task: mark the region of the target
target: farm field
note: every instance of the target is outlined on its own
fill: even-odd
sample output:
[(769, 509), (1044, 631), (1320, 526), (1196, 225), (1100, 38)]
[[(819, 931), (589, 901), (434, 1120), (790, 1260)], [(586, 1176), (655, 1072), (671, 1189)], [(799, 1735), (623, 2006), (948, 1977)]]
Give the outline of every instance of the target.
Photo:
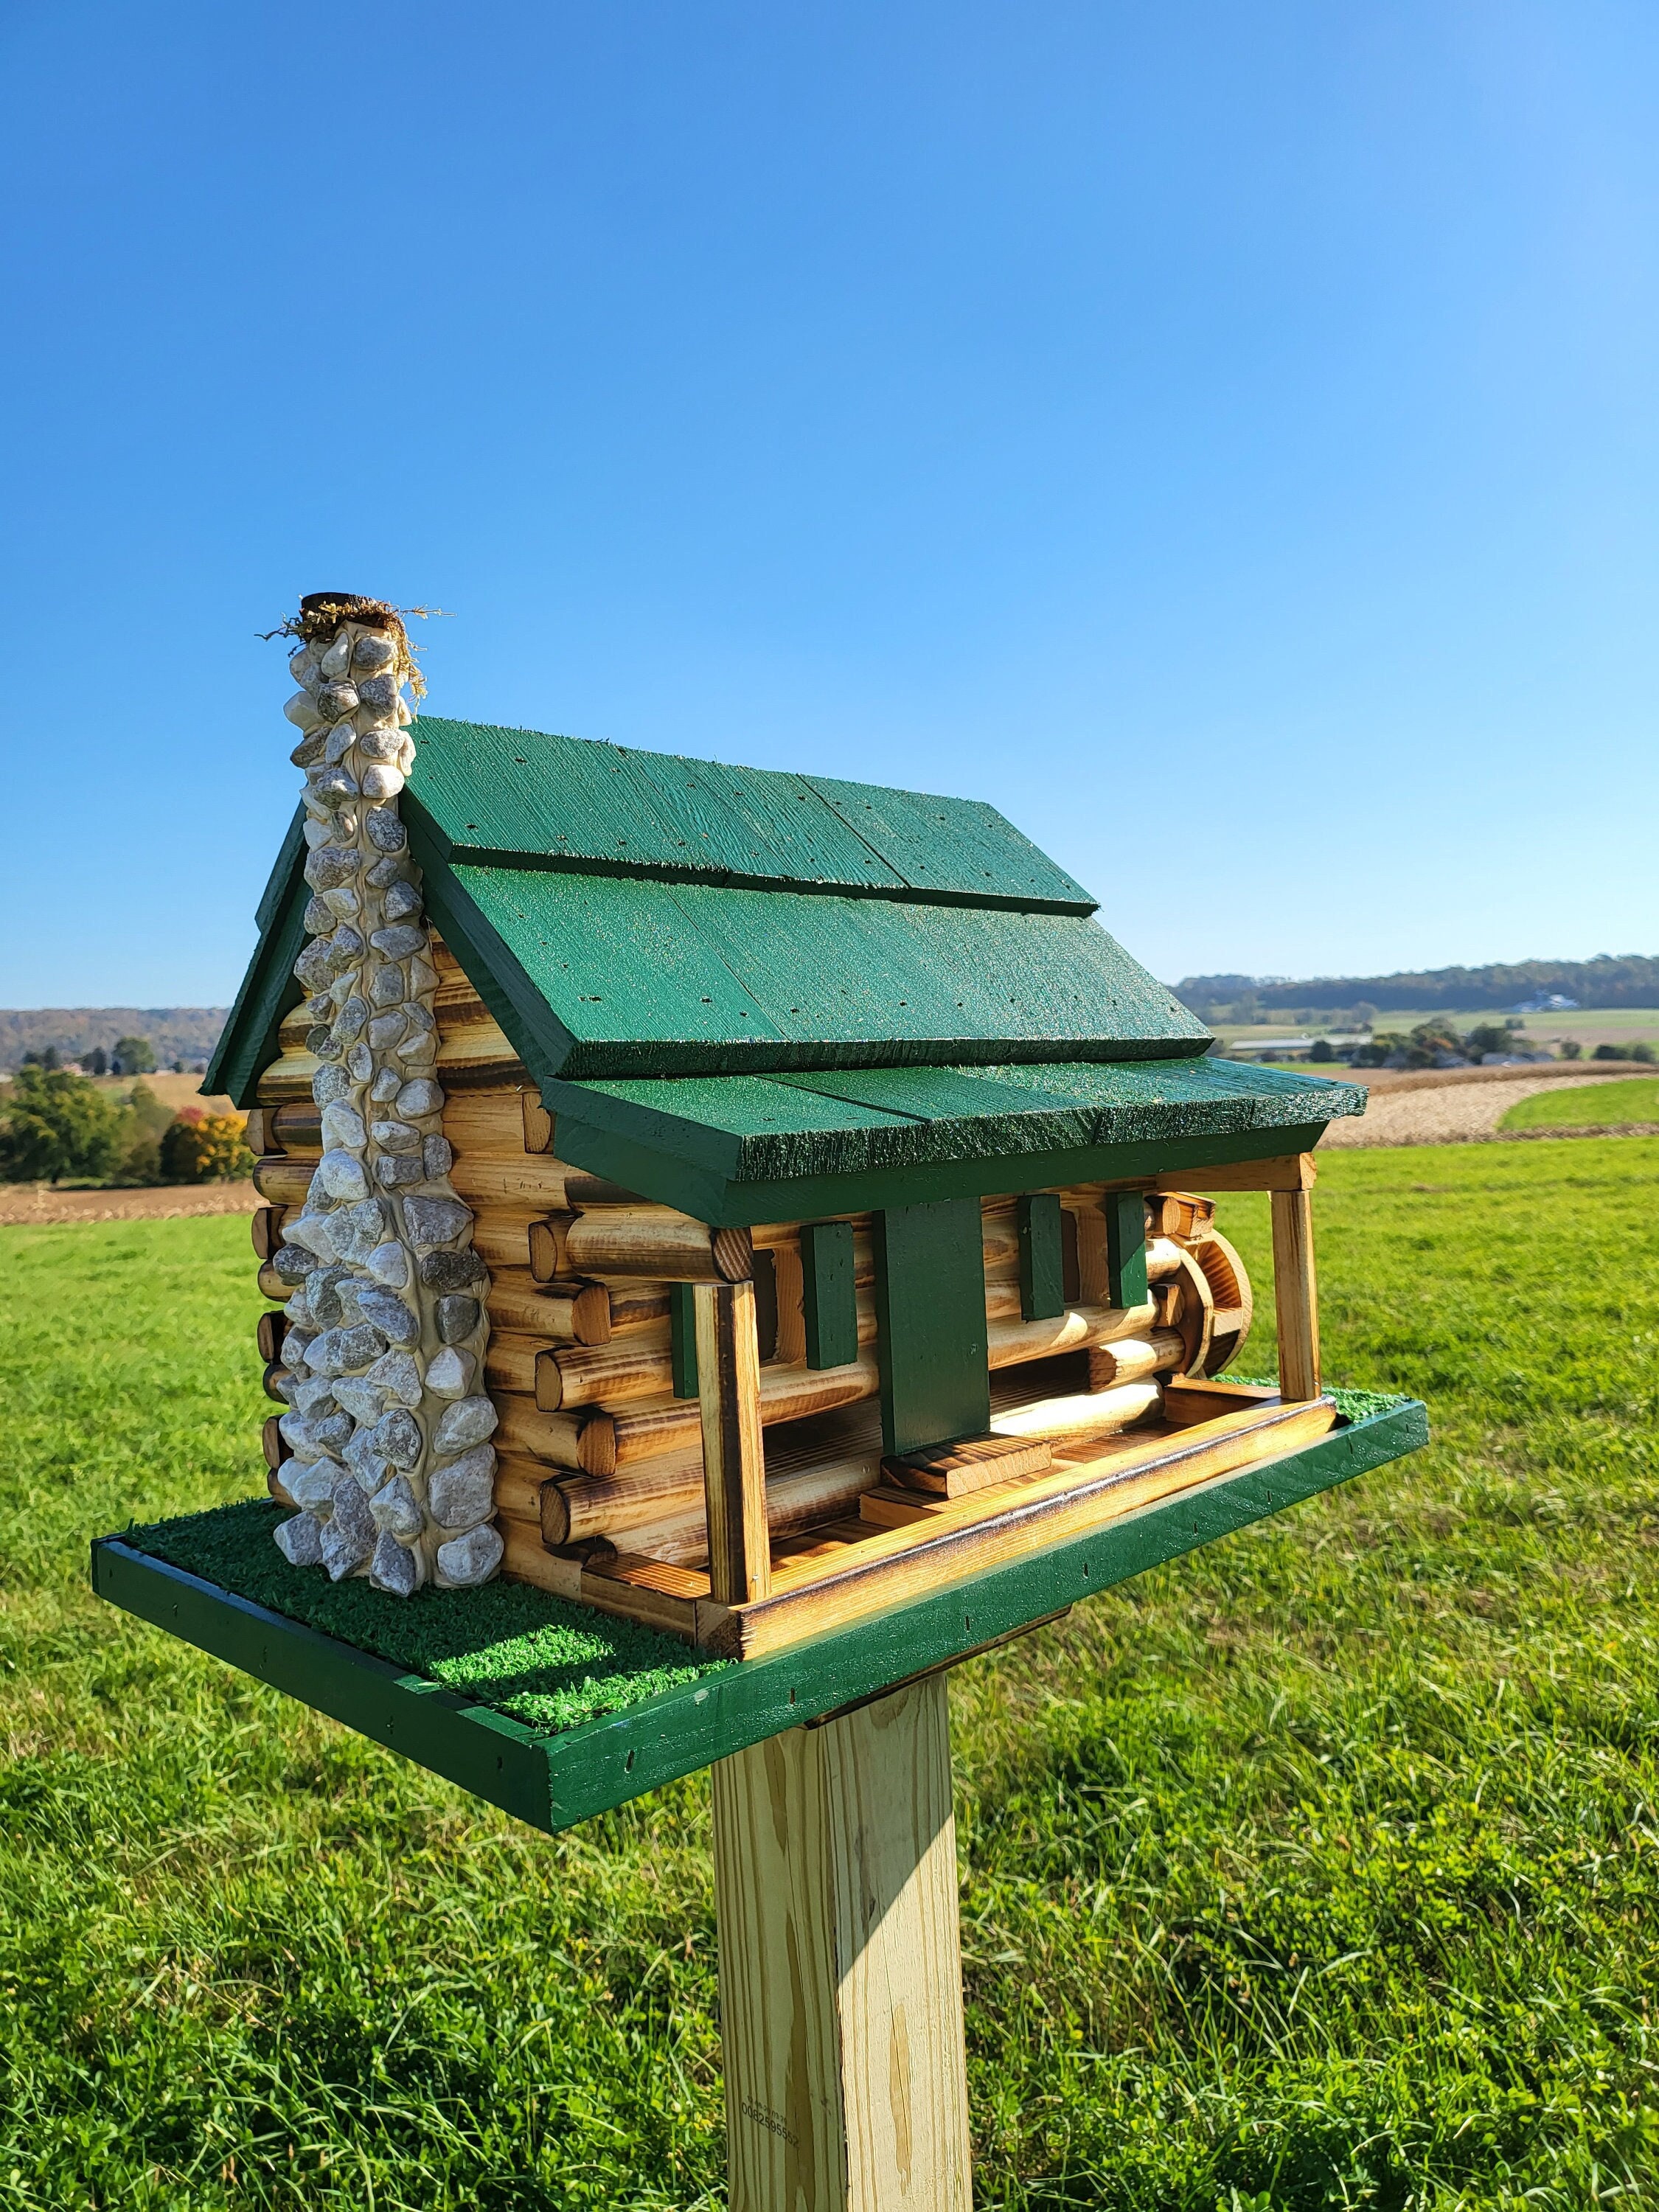
[[(952, 1678), (978, 2204), (1111, 2212), (1383, 2212), (1651, 2203), (1659, 2191), (1659, 2100), (1651, 2011), (1659, 1950), (1659, 1139), (1583, 1139), (1322, 1155), (1316, 1211), (1330, 1377), (1424, 1396), (1437, 1431), (1428, 1452), (1104, 1597)], [(253, 1292), (242, 1220), (221, 1218), (0, 1229), (0, 2206), (564, 2212), (564, 2207), (714, 2208), (724, 2202), (706, 1780), (696, 1778), (558, 1839), (544, 1838), (89, 1596), (88, 1536), (253, 1492), (259, 1481)], [(1221, 1202), (1271, 1311), (1265, 1199)]]
[(1659, 1123), (1659, 1078), (1634, 1078), (1581, 1088), (1573, 1085), (1564, 1092), (1541, 1092), (1522, 1098), (1505, 1113), (1498, 1126), (1503, 1132), (1566, 1127), (1610, 1127), (1632, 1124)]

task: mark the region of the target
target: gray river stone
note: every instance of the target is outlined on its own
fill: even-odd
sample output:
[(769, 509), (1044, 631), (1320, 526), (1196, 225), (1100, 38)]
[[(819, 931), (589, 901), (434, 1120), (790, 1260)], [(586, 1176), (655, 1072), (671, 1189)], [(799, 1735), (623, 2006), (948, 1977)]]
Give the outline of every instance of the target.
[(435, 1019), (430, 1010), (416, 998), (406, 1001), (403, 1009), (411, 1030), (430, 1034), (435, 1030)]
[(395, 1099), (401, 1086), (402, 1079), (398, 1071), (389, 1066), (384, 1066), (377, 1073), (368, 1097), (374, 1104), (388, 1105)]
[(385, 1336), (369, 1322), (358, 1323), (325, 1329), (311, 1348), (308, 1363), (313, 1371), (336, 1377), (361, 1370), (370, 1366), (387, 1348)]
[(436, 1301), (435, 1317), (441, 1341), (446, 1345), (456, 1345), (463, 1342), (475, 1332), (483, 1318), (479, 1301), (471, 1296), (451, 1294), (441, 1297)]
[(354, 644), (351, 655), (352, 665), (359, 671), (372, 672), (387, 668), (395, 660), (397, 649), (393, 641), (381, 633), (367, 633), (358, 636)]
[(278, 1247), (272, 1258), (272, 1266), (280, 1280), (289, 1284), (298, 1285), (319, 1265), (318, 1255), (303, 1247), (285, 1243)]
[(324, 679), (331, 681), (343, 677), (349, 664), (351, 647), (351, 633), (343, 626), (316, 655), (319, 673)]
[(400, 1007), (373, 1017), (368, 1027), (368, 1038), (371, 1048), (378, 1053), (392, 1050), (403, 1038), (408, 1027), (403, 1011)]
[(412, 1120), (422, 1118), (440, 1111), (444, 1103), (444, 1092), (437, 1081), (428, 1078), (418, 1078), (404, 1083), (396, 1096), (398, 1114)]
[(367, 1042), (361, 1039), (349, 1048), (344, 1064), (348, 1073), (356, 1084), (368, 1084), (374, 1071), (373, 1059)]
[(319, 937), (307, 944), (294, 963), (293, 974), (308, 993), (315, 993), (325, 989), (331, 980), (334, 972), (326, 941)]
[(405, 1475), (396, 1474), (370, 1498), (370, 1510), (379, 1529), (408, 1543), (422, 1533), (422, 1510)]
[(300, 743), (290, 751), (289, 759), (293, 764), (303, 769), (308, 769), (325, 756), (326, 737), (324, 729), (319, 726), (301, 739)]
[(356, 1295), (358, 1309), (363, 1319), (380, 1329), (392, 1346), (407, 1348), (419, 1342), (420, 1325), (418, 1317), (405, 1303), (389, 1290), (359, 1285)]
[(362, 857), (356, 848), (331, 844), (318, 847), (309, 853), (304, 868), (305, 879), (319, 894), (355, 884), (362, 866)]
[(325, 1190), (333, 1196), (344, 1200), (360, 1200), (368, 1195), (368, 1187), (362, 1163), (349, 1152), (341, 1149), (330, 1149), (322, 1155), (317, 1171)]
[(400, 1120), (377, 1120), (372, 1123), (370, 1133), (376, 1146), (385, 1152), (417, 1154), (421, 1152), (422, 1141), (421, 1131)]
[(321, 1536), (321, 1559), (333, 1581), (338, 1581), (363, 1565), (372, 1555), (377, 1536), (365, 1497), (355, 1485), (347, 1484), (337, 1489), (334, 1508)]
[(440, 1547), (435, 1556), (440, 1572), (450, 1585), (459, 1588), (476, 1587), (489, 1580), (499, 1565), (504, 1549), (503, 1541), (497, 1531), (487, 1523), (481, 1523)]
[(330, 941), (330, 966), (336, 975), (359, 965), (364, 958), (366, 949), (362, 933), (352, 923), (343, 922), (335, 931)]
[(408, 1408), (418, 1408), (423, 1391), (420, 1366), (410, 1352), (392, 1350), (374, 1364), (364, 1378)]
[(309, 1514), (301, 1511), (277, 1526), (273, 1534), (275, 1542), (286, 1559), (295, 1566), (314, 1566), (321, 1562), (321, 1527)]
[(440, 1419), (434, 1437), (434, 1449), (442, 1453), (459, 1453), (487, 1440), (493, 1433), (500, 1419), (495, 1407), (489, 1397), (479, 1395), (461, 1400), (447, 1407)]
[(362, 706), (381, 711), (390, 711), (395, 708), (398, 697), (397, 678), (390, 672), (370, 674), (357, 683), (358, 701)]
[(362, 1032), (369, 1018), (368, 1004), (362, 996), (354, 995), (347, 999), (334, 1024), (334, 1036), (343, 1046), (352, 1044)]
[(375, 1281), (389, 1290), (401, 1290), (409, 1286), (411, 1273), (410, 1256), (402, 1243), (387, 1240), (374, 1247), (367, 1255), (364, 1264)]
[(492, 1510), (495, 1454), (487, 1444), (479, 1446), (450, 1465), (434, 1470), (428, 1480), (428, 1504), (434, 1519), (445, 1528), (459, 1531), (489, 1517)]
[(473, 1251), (437, 1250), (423, 1252), (419, 1255), (417, 1267), (420, 1282), (425, 1287), (441, 1292), (463, 1291), (483, 1280), (487, 1273), (483, 1263)]
[(372, 1426), (386, 1411), (384, 1394), (365, 1377), (343, 1376), (334, 1380), (330, 1386), (334, 1401), (356, 1421)]
[(362, 1115), (346, 1101), (342, 1099), (331, 1103), (322, 1110), (321, 1133), (325, 1148), (342, 1147), (355, 1151), (362, 1149), (366, 1140), (365, 1125)]
[(379, 1534), (371, 1559), (368, 1579), (374, 1588), (404, 1598), (411, 1595), (421, 1583), (422, 1564), (416, 1553), (403, 1546), (390, 1531)]
[(302, 918), (303, 927), (312, 935), (326, 935), (331, 932), (335, 925), (335, 918), (321, 896), (313, 896), (307, 902)]
[(374, 947), (388, 959), (400, 961), (421, 951), (426, 942), (424, 930), (410, 922), (398, 922), (373, 933), (370, 940)]
[(370, 864), (364, 879), (370, 888), (383, 890), (402, 878), (407, 865), (404, 856), (398, 854), (384, 854)]
[(358, 783), (345, 769), (336, 766), (312, 771), (311, 795), (325, 809), (338, 815), (359, 793)]
[(313, 1103), (324, 1108), (336, 1100), (347, 1097), (352, 1086), (349, 1077), (343, 1069), (337, 1066), (327, 1066), (319, 1070), (313, 1079), (312, 1091)]
[(342, 1470), (331, 1461), (317, 1462), (286, 1462), (283, 1473), (284, 1486), (297, 1504), (320, 1519), (325, 1519), (332, 1511), (334, 1492), (342, 1480)]
[(372, 763), (396, 763), (402, 748), (401, 734), (394, 727), (371, 727), (358, 739), (359, 748), (364, 759)]
[(403, 789), (405, 778), (400, 769), (388, 763), (376, 763), (364, 769), (361, 787), (363, 796), (373, 800), (388, 800), (395, 798)]
[(359, 696), (356, 686), (348, 681), (326, 682), (319, 690), (316, 704), (325, 720), (335, 722), (355, 713), (359, 704)]
[(308, 1030), (305, 1039), (307, 1048), (315, 1056), (326, 1062), (337, 1062), (342, 1059), (344, 1048), (334, 1036), (331, 1027), (318, 1024)]
[(383, 1011), (398, 1005), (405, 994), (405, 981), (403, 969), (394, 963), (377, 967), (370, 978), (369, 1000), (377, 1009)]
[(344, 1449), (343, 1456), (353, 1479), (366, 1494), (371, 1494), (379, 1490), (390, 1476), (392, 1470), (389, 1464), (377, 1449), (373, 1427), (358, 1428)]
[(403, 852), (406, 842), (406, 832), (396, 811), (389, 807), (377, 807), (369, 809), (364, 818), (364, 826), (370, 842), (381, 853), (389, 854)]
[(394, 883), (387, 890), (384, 903), (385, 916), (387, 923), (405, 921), (419, 916), (422, 910), (422, 902), (421, 893), (413, 884), (405, 880)]
[(428, 1360), (426, 1378), (427, 1387), (433, 1395), (447, 1400), (459, 1400), (466, 1395), (471, 1384), (476, 1363), (470, 1351), (456, 1346), (445, 1346)]
[(422, 1156), (424, 1176), (428, 1181), (437, 1181), (447, 1176), (454, 1164), (453, 1148), (444, 1137), (435, 1133), (424, 1138)]
[(376, 1179), (382, 1188), (392, 1189), (413, 1186), (424, 1180), (424, 1170), (419, 1156), (397, 1156), (381, 1155), (374, 1163)]
[(419, 1249), (447, 1244), (470, 1227), (473, 1218), (472, 1211), (458, 1199), (444, 1196), (420, 1197), (406, 1199), (404, 1206), (404, 1226), (412, 1243)]
[(423, 1441), (419, 1424), (409, 1410), (397, 1407), (384, 1415), (373, 1431), (375, 1447), (392, 1465), (407, 1470), (414, 1468), (420, 1460)]

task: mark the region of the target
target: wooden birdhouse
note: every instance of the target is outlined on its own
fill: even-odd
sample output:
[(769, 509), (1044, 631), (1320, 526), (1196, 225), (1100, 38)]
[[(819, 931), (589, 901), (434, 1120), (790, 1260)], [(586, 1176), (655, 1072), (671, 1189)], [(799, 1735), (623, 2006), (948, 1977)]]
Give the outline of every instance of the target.
[[(412, 724), (373, 611), (301, 642), (295, 710), (308, 788), (259, 908), (261, 939), (206, 1084), (252, 1110), (266, 1387), (283, 1408), (265, 1425), (271, 1494), (299, 1509), (283, 1547), (296, 1561), (401, 1590), (508, 1576), (744, 1659), (1067, 1545), (1149, 1503), (1304, 1449), (1339, 1420), (1320, 1375), (1308, 1157), (1330, 1119), (1363, 1109), (1354, 1087), (1212, 1058), (1206, 1030), (1105, 931), (1091, 896), (988, 805), (425, 716)], [(1279, 1386), (1221, 1379), (1273, 1364), (1243, 1262), (1212, 1219), (1215, 1192), (1272, 1192)]]

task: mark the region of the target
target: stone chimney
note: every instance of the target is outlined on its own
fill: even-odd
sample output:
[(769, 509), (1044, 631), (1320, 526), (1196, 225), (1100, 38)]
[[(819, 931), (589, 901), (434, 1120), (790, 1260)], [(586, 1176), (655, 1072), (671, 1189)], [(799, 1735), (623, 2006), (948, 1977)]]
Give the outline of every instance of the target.
[(411, 861), (398, 799), (416, 754), (409, 693), (422, 690), (401, 618), (389, 605), (347, 593), (311, 594), (286, 630), (298, 643), (289, 666), (300, 688), (284, 710), (301, 735), (291, 757), (304, 774), (307, 942), (293, 971), (305, 991), (324, 1149), (302, 1209), (286, 1222), (274, 1266), (293, 1287), (283, 1356), (294, 1381), (281, 1428), (293, 1451), (283, 1480), (301, 1511), (278, 1527), (275, 1540), (288, 1559), (406, 1596), (429, 1581), (442, 1589), (478, 1585), (497, 1571), (503, 1544), (491, 1522), (496, 1411), (483, 1389), (486, 1270), (471, 1249), (472, 1213), (453, 1192), (437, 1073), (436, 975), (417, 869)]

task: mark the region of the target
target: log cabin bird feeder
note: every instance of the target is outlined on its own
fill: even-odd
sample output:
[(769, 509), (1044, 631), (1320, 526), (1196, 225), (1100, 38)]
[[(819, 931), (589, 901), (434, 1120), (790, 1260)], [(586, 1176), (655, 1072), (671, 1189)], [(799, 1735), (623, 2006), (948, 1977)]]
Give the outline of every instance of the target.
[[(256, 1170), (266, 1474), (289, 1612), (167, 1565), (134, 1536), (95, 1547), (98, 1587), (550, 1828), (713, 1764), (732, 2203), (747, 2208), (969, 2204), (945, 1668), (1121, 1579), (1416, 1446), (1427, 1427), (1411, 1401), (1346, 1401), (1322, 1385), (1310, 1210), (1315, 1147), (1330, 1120), (1364, 1110), (1354, 1086), (1210, 1057), (1208, 1032), (1103, 928), (1093, 897), (988, 805), (412, 714), (403, 628), (380, 603), (319, 594), (293, 627), (303, 796), (258, 908), (259, 941), (204, 1086), (247, 1109)], [(364, 1581), (389, 1604), (466, 1608), (492, 1579), (532, 1586), (565, 1613), (635, 1623), (709, 1666), (690, 1685), (564, 1733), (527, 1729), (303, 1626), (307, 1588)], [(1273, 1364), (1243, 1261), (1214, 1221), (1217, 1193), (1271, 1194), (1278, 1383), (1227, 1379)]]

